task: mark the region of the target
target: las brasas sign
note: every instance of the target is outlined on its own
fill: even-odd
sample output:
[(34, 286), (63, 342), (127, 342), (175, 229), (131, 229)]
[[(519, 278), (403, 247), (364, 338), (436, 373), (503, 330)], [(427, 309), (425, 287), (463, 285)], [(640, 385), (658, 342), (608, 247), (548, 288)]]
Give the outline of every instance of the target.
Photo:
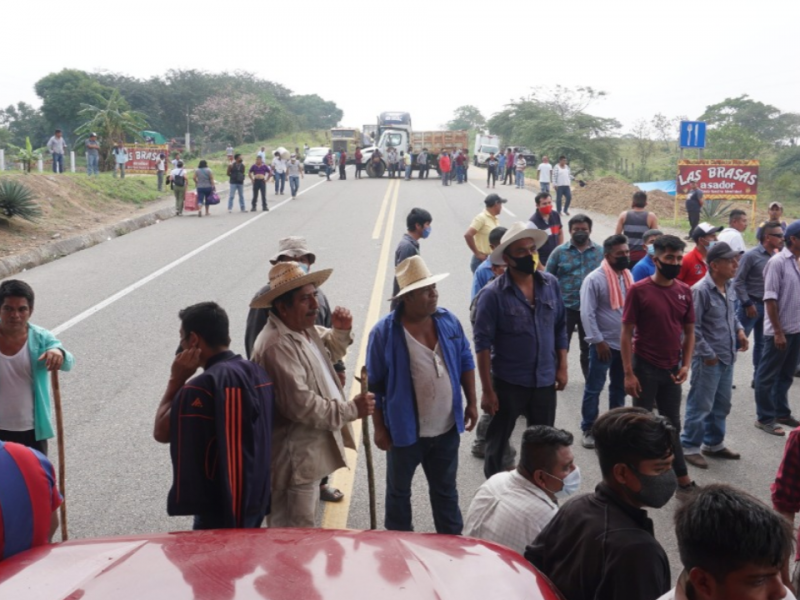
[(679, 160), (678, 165), (677, 194), (684, 195), (690, 193), (690, 183), (695, 181), (707, 199), (724, 198), (734, 200), (755, 200), (757, 195), (759, 172), (759, 160), (716, 160), (700, 159), (698, 160)]
[(160, 154), (164, 154), (167, 158), (169, 155), (169, 146), (165, 145), (140, 145), (125, 146), (128, 152), (128, 161), (126, 164), (126, 172), (130, 173), (155, 174), (157, 170), (157, 162)]

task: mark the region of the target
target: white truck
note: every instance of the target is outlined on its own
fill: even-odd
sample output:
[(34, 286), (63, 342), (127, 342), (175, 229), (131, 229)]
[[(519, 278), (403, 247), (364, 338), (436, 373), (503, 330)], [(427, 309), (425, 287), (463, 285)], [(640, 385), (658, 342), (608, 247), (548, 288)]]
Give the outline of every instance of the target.
[(477, 133), (476, 135), (474, 149), (474, 166), (485, 165), (491, 153), (497, 155), (500, 150), (500, 138), (496, 135)]

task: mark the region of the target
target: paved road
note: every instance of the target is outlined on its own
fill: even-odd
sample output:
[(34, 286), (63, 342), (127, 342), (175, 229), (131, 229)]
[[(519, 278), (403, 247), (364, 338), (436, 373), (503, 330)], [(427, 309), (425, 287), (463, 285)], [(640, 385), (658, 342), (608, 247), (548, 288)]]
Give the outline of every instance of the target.
[[(318, 257), (317, 268), (332, 267), (336, 270), (324, 288), (332, 303), (350, 308), (355, 316), (355, 343), (347, 359), (348, 373), (355, 372), (371, 304), (373, 318), (388, 311), (394, 248), (403, 232), (406, 213), (415, 205), (430, 210), (434, 217), (432, 236), (422, 242), (422, 254), (433, 273), (449, 272), (451, 276), (438, 285), (441, 305), (455, 312), (467, 328), (470, 282), (469, 255), (462, 237), (473, 216), (483, 209), (483, 182), (443, 188), (438, 180), (400, 182), (390, 188), (391, 180), (353, 180), (328, 182), (311, 175), (302, 180), (303, 195), (293, 201), (270, 196), (271, 213), (229, 213), (217, 206), (211, 218), (179, 217), (130, 234), (22, 274), (38, 293), (33, 322), (61, 330), (61, 338), (77, 359), (75, 370), (61, 378), (65, 407), (70, 528), (73, 538), (186, 529), (190, 520), (166, 516), (166, 496), (171, 478), (168, 449), (151, 439), (153, 415), (163, 391), (178, 338), (178, 309), (201, 300), (215, 300), (228, 310), (232, 323), (233, 350), (243, 351), (243, 335), (248, 303), (253, 293), (267, 281), (268, 258), (275, 250), (279, 237), (304, 234)], [(759, 432), (753, 427), (750, 354), (740, 360), (728, 437), (729, 445), (743, 454), (741, 462), (716, 464), (708, 472), (691, 471), (699, 483), (734, 482), (766, 501), (785, 441)], [(570, 383), (559, 396), (557, 425), (578, 434), (582, 382), (576, 353), (570, 354)], [(483, 479), (481, 462), (468, 453), (473, 433), (462, 437), (459, 486), (463, 511)], [(359, 458), (346, 524), (351, 528), (369, 527), (364, 457)], [(534, 208), (532, 192), (498, 185), (497, 190), (510, 200), (500, 222), (507, 226), (516, 219), (527, 220)], [(658, 538), (666, 546), (677, 576), (678, 559), (671, 527), (674, 500), (664, 510), (652, 511)], [(423, 475), (418, 475), (414, 490), (414, 518), (416, 531), (434, 531)], [(583, 474), (583, 491), (591, 491), (600, 478), (596, 457), (577, 443), (574, 450)], [(612, 232), (614, 218), (592, 215), (596, 220), (593, 238), (600, 242)], [(379, 514), (383, 507), (384, 455), (376, 452)], [(334, 511), (324, 516), (327, 524), (341, 522)], [(521, 420), (513, 440), (517, 445), (523, 425)], [(629, 199), (620, 199), (621, 211)]]

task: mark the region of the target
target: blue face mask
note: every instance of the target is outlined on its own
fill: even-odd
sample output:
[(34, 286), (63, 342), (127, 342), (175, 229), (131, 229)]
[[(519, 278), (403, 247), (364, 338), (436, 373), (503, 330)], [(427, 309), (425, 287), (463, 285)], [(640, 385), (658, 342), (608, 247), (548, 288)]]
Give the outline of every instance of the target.
[(309, 267), (307, 264), (300, 262), (298, 262), (299, 265), (302, 270), (307, 274), (309, 271)]
[(715, 246), (718, 242), (719, 241), (712, 241), (708, 243), (707, 250), (709, 250)]
[(430, 235), (431, 231), (431, 226), (425, 227), (422, 233), (422, 237), (423, 239), (427, 239)]
[(653, 256), (655, 255), (655, 251), (654, 244), (649, 244), (646, 246), (647, 250), (647, 254), (652, 257)]

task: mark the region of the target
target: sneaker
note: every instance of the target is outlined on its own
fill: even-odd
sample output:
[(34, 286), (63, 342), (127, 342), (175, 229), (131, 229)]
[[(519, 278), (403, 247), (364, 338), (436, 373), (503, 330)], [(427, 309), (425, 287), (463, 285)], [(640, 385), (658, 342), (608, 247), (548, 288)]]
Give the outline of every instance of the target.
[(255, 212), (258, 210), (254, 207), (250, 209), (250, 212)]
[(583, 437), (582, 444), (584, 448), (589, 449), (595, 449), (595, 440), (593, 436), (590, 432), (584, 432)]
[(232, 212), (232, 210), (228, 210), (228, 213), (231, 214)]
[(265, 212), (269, 212), (269, 207), (267, 206), (262, 209)]
[(709, 457), (713, 458), (733, 460), (738, 460), (742, 457), (740, 454), (729, 449), (726, 447), (716, 451), (706, 450), (702, 450), (702, 454)]
[(708, 463), (702, 454), (686, 454), (684, 458), (685, 458), (685, 462), (694, 466), (701, 469), (708, 469)]
[(796, 428), (800, 427), (800, 422), (791, 415), (787, 416), (789, 417), (777, 418), (776, 420), (779, 424), (787, 426), (787, 427)]
[(756, 420), (755, 427), (760, 429), (765, 432), (777, 436), (785, 436), (785, 432), (778, 424), (774, 422), (770, 423), (762, 423)]
[(471, 454), (475, 457), (481, 459), (485, 459), (485, 442), (474, 441), (471, 447)]

